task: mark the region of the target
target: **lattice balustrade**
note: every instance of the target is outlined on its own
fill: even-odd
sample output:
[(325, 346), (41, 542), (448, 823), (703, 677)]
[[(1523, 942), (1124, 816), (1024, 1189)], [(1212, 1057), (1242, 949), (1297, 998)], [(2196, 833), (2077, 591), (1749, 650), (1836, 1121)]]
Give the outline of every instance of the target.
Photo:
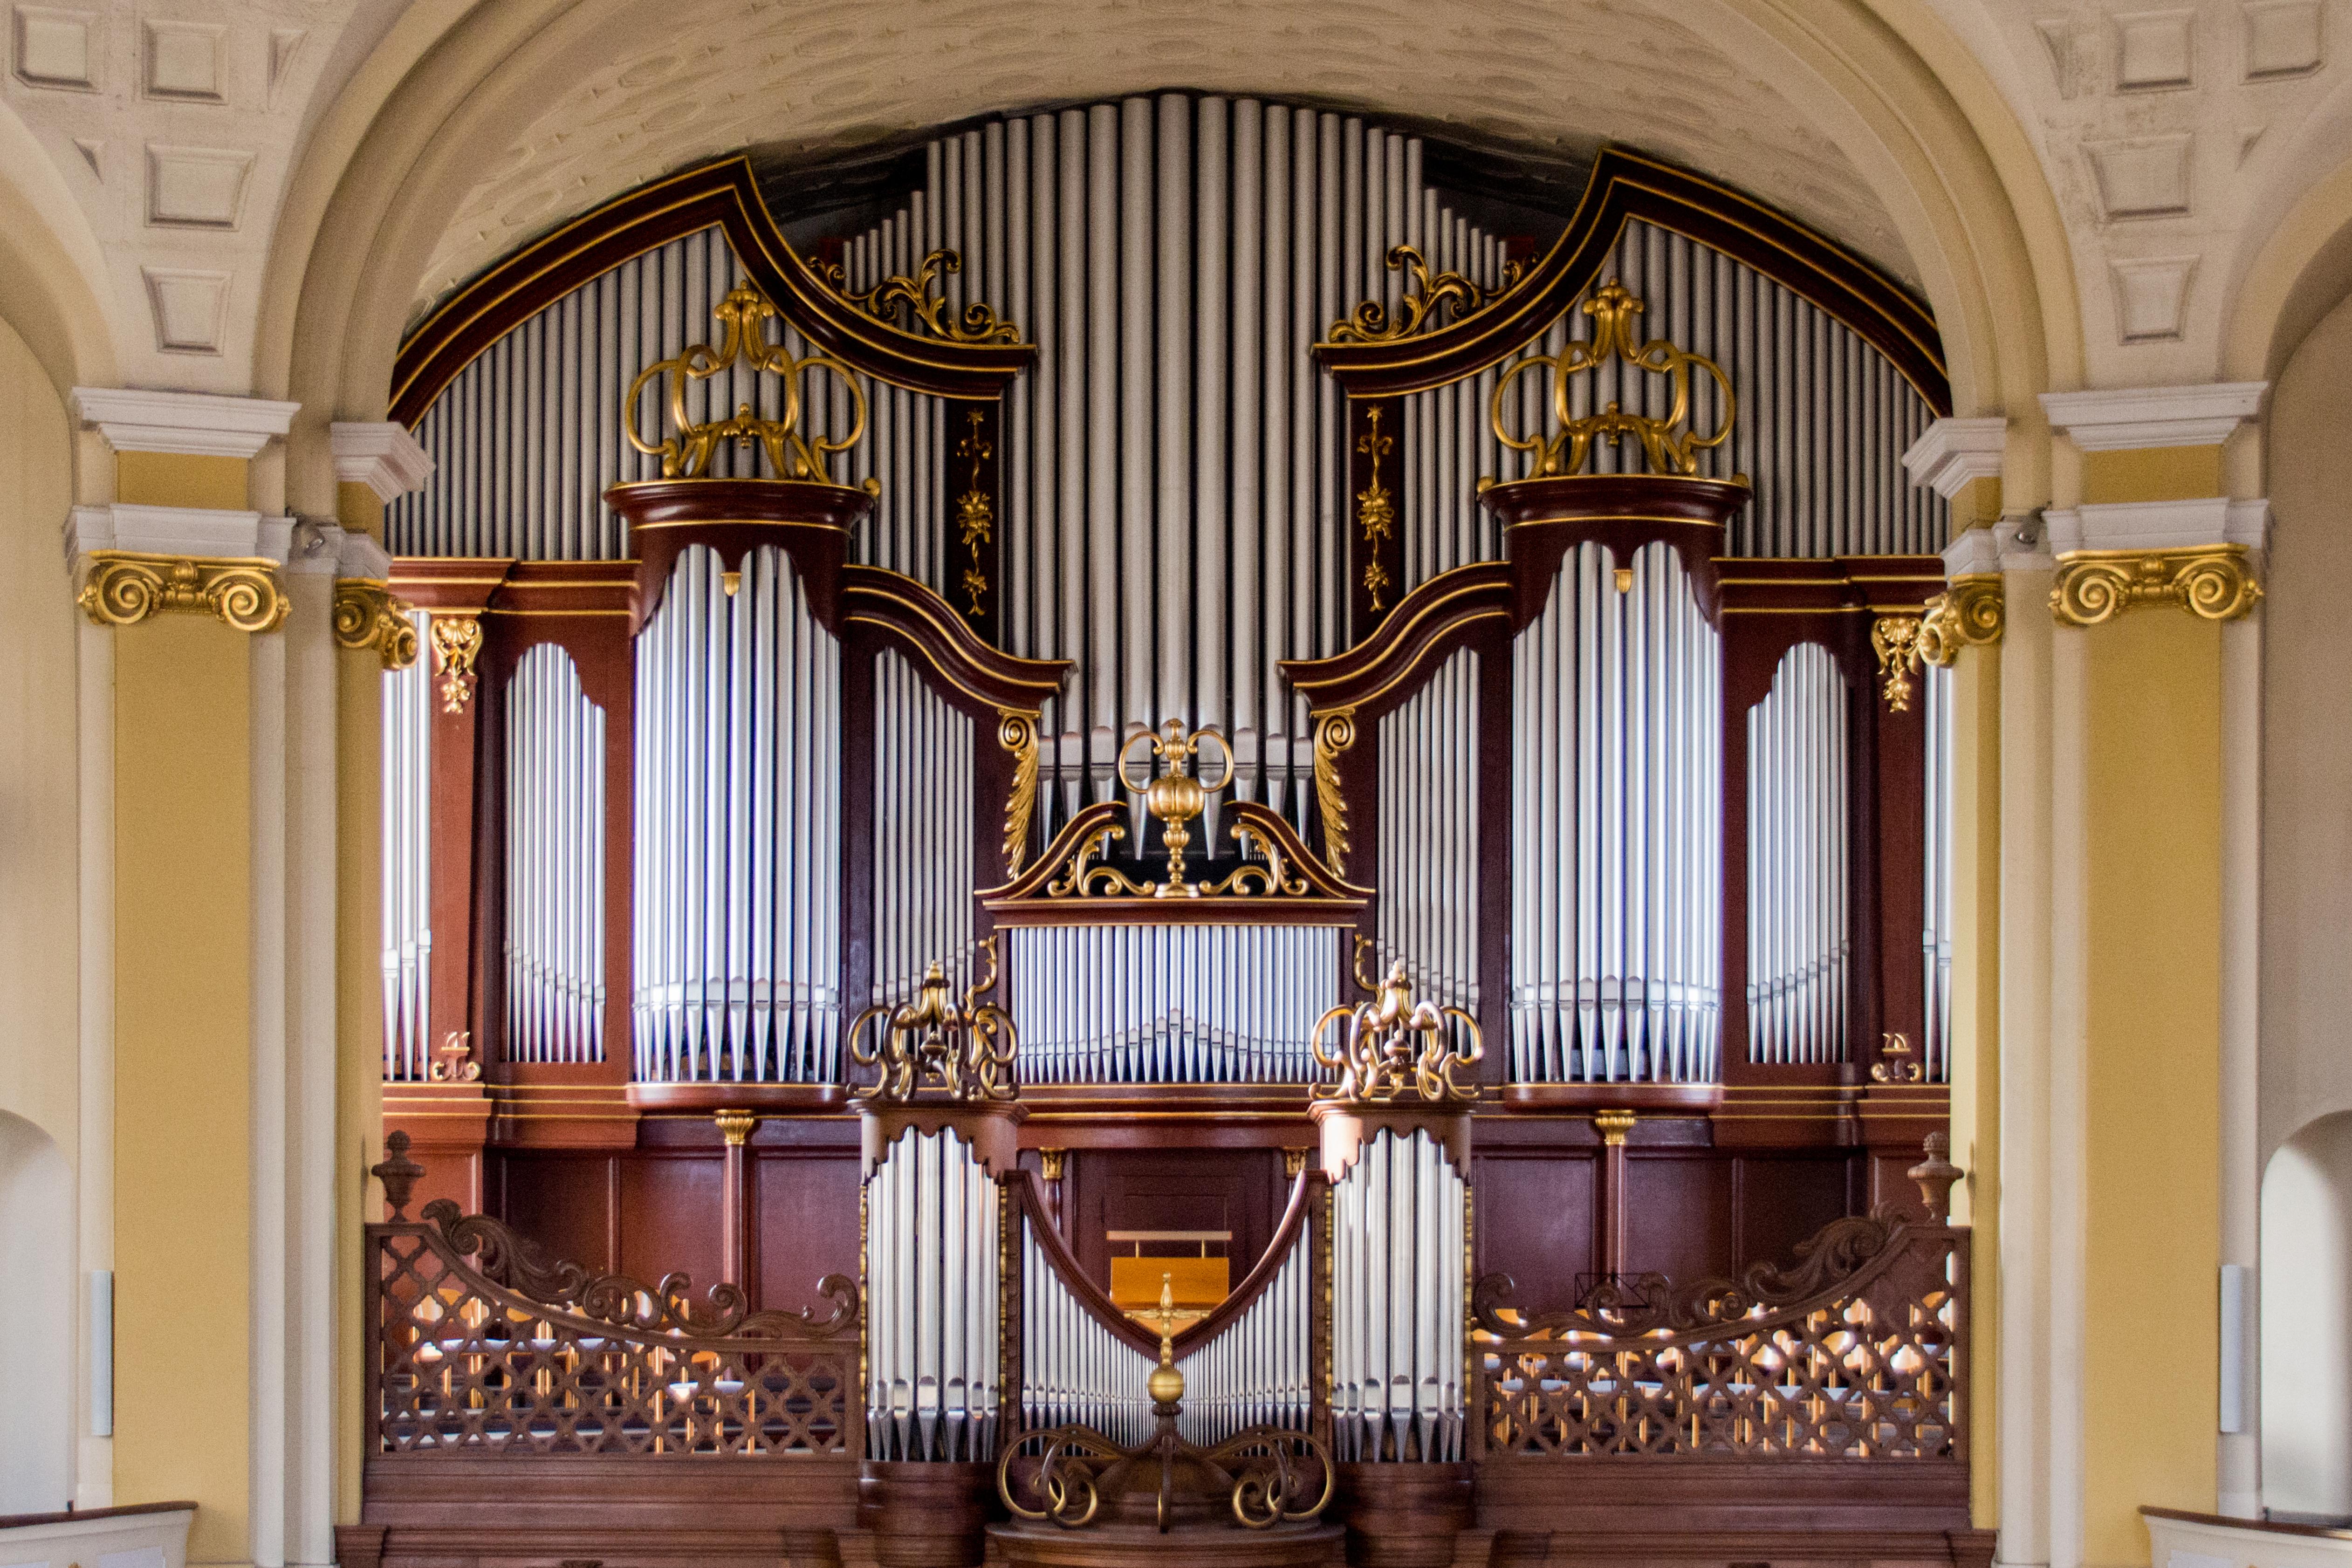
[(1667, 1455), (1838, 1458), (1961, 1462), (1966, 1452), (1958, 1391), (1965, 1339), (1966, 1231), (1872, 1218), (1839, 1219), (1801, 1249), (1796, 1267), (1752, 1269), (1743, 1283), (1716, 1281), (1680, 1289), (1655, 1276), (1601, 1285), (1576, 1310), (1530, 1317), (1503, 1303), (1507, 1277), (1481, 1282), (1474, 1342), (1486, 1449), (1490, 1455), (1547, 1458)]
[(860, 1452), (856, 1290), (848, 1280), (830, 1276), (819, 1288), (835, 1301), (831, 1318), (744, 1311), (739, 1291), (715, 1286), (703, 1307), (688, 1301), (688, 1279), (674, 1274), (655, 1286), (549, 1261), (503, 1227), (441, 1202), (426, 1208), (427, 1222), (371, 1227), (375, 1259), (370, 1367), (376, 1448), (384, 1453), (486, 1452), (784, 1457)]

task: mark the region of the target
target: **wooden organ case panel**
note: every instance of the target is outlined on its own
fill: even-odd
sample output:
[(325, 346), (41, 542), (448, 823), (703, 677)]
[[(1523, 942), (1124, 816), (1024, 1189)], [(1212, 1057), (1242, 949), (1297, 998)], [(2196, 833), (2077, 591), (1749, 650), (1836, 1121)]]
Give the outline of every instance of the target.
[[(1941, 577), (1940, 517), (1894, 461), (1946, 398), (1931, 319), (1899, 289), (1778, 214), (1682, 172), (1610, 149), (1540, 256), (1450, 210), (1418, 141), (1321, 110), (1173, 93), (1000, 120), (935, 141), (906, 209), (809, 262), (782, 237), (748, 159), (676, 175), (565, 225), (452, 300), (403, 350), (395, 395), (442, 466), (393, 523), (428, 663), (395, 677), (387, 706), (386, 1101), (395, 1218), (372, 1232), (372, 1469), (354, 1563), (515, 1554), (500, 1498), (549, 1483), (529, 1549), (628, 1561), (681, 1528), (727, 1563), (850, 1552), (975, 1562), (990, 1463), (1068, 1422), (1125, 1445), (1152, 1431), (1158, 1336), (1109, 1297), (1111, 1231), (1228, 1231), (1234, 1294), (1166, 1349), (1189, 1390), (1170, 1432), (1205, 1452), (1253, 1427), (1320, 1442), (1351, 1553), (1433, 1552), (1478, 1510), (1504, 1559), (1559, 1555), (1664, 1505), (1714, 1511), (1649, 1541), (1660, 1562), (1843, 1561), (1856, 1552), (1973, 1565), (1965, 1503), (1966, 1235), (1944, 1223), (1947, 1038), (1937, 677), (1910, 653)], [(1019, 1033), (1000, 1103), (935, 1082), (992, 1007)], [(898, 1030), (945, 1031), (900, 1104), (866, 1051)], [(1334, 1040), (1411, 1038), (1433, 1078), (1327, 1051)], [(641, 1489), (629, 1523), (565, 1467), (594, 1456)], [(1743, 1279), (1759, 1316), (1709, 1319), (1711, 1279)], [(1300, 1562), (1338, 1538), (1301, 1514)]]

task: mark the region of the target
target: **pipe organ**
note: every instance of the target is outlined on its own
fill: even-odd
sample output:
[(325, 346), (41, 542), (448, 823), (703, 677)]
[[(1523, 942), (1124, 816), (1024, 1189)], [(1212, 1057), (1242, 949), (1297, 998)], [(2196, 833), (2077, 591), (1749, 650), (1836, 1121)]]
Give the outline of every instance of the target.
[[(646, 1453), (729, 1451), (751, 1419), (768, 1452), (856, 1467), (867, 1527), (965, 1540), (993, 1506), (1004, 1562), (1046, 1560), (1028, 1530), (1261, 1528), (1302, 1543), (1433, 1537), (1479, 1509), (1556, 1509), (1560, 1458), (1682, 1451), (1851, 1458), (1826, 1404), (1782, 1422), (1724, 1415), (1717, 1340), (1828, 1368), (1841, 1322), (1885, 1352), (1872, 1409), (1918, 1411), (1928, 1559), (1966, 1529), (1965, 1448), (1954, 1398), (1966, 1242), (1939, 1207), (1949, 1074), (1951, 693), (1912, 651), (1943, 578), (1940, 503), (1900, 482), (1900, 454), (1949, 399), (1931, 316), (1896, 285), (1780, 214), (1669, 165), (1605, 148), (1572, 194), (1549, 173), (1310, 107), (1174, 92), (1006, 117), (939, 134), (830, 210), (771, 211), (790, 180), (749, 155), (673, 174), (539, 239), (422, 323), (401, 356), (393, 399), (438, 466), (386, 522), (429, 664), (385, 677), (383, 914), (387, 1118), (426, 1160), (427, 1220), (380, 1226), (379, 1376), (395, 1435), (523, 1385), (603, 1409), (624, 1374), (663, 1394)], [(1229, 1293), (1193, 1324), (1106, 1288), (1112, 1234), (1226, 1239)], [(417, 1293), (427, 1261), (520, 1331), (449, 1341)], [(807, 1293), (818, 1274), (856, 1276), (855, 1302), (823, 1329)], [(587, 1260), (570, 1274), (492, 1224)], [(1796, 1378), (1782, 1402), (1844, 1398)]]

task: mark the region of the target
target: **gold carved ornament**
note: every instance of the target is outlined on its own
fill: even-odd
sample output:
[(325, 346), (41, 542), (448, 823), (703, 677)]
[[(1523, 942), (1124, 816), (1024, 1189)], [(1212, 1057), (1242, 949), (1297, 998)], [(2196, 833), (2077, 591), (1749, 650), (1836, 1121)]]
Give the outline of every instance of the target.
[(994, 1004), (980, 999), (994, 988), (998, 978), (997, 943), (992, 935), (977, 944), (986, 959), (986, 972), (956, 1000), (939, 960), (931, 961), (913, 1000), (895, 1008), (880, 1005), (865, 1008), (853, 1022), (847, 1038), (850, 1059), (859, 1067), (879, 1069), (877, 1081), (853, 1088), (850, 1099), (862, 1104), (908, 1104), (927, 1089), (939, 1089), (953, 1103), (1008, 1103), (1018, 1096), (1012, 1072), (1018, 1052), (1018, 1037), (1010, 1016)]
[(76, 601), (93, 625), (121, 627), (135, 625), (160, 612), (211, 614), (236, 632), (272, 632), (284, 623), (291, 604), (279, 584), (276, 562), (266, 558), (198, 559), (127, 551), (101, 550), (90, 554), (89, 570)]
[[(1595, 323), (1591, 342), (1570, 341), (1557, 356), (1530, 355), (1514, 362), (1500, 374), (1490, 402), (1490, 425), (1504, 446), (1531, 455), (1528, 479), (1563, 477), (1581, 473), (1596, 439), (1621, 445), (1629, 435), (1639, 441), (1650, 473), (1695, 476), (1699, 454), (1721, 446), (1732, 431), (1738, 402), (1727, 376), (1714, 361), (1657, 338), (1636, 345), (1633, 321), (1645, 306), (1613, 279), (1580, 308)], [(1664, 418), (1626, 413), (1613, 399), (1601, 413), (1574, 417), (1570, 394), (1573, 377), (1600, 370), (1613, 360), (1671, 380), (1675, 399)], [(1549, 371), (1553, 417), (1558, 428), (1549, 434), (1517, 435), (1507, 427), (1503, 411), (1512, 385), (1523, 375), (1540, 367)], [(1704, 374), (1715, 382), (1722, 401), (1722, 418), (1713, 433), (1703, 435), (1689, 428), (1694, 371)], [(1478, 482), (1482, 491), (1496, 482), (1490, 476)]]
[(1318, 714), (1315, 719), (1313, 772), (1325, 845), (1325, 859), (1335, 875), (1343, 872), (1344, 858), (1349, 849), (1347, 810), (1339, 778), (1338, 758), (1354, 746), (1358, 735), (1352, 709), (1338, 709)]
[(1876, 616), (1872, 626), (1871, 642), (1883, 684), (1882, 695), (1893, 712), (1908, 712), (1913, 688), (1912, 672), (1918, 666), (1918, 647), (1922, 621), (1919, 615), (1892, 613)]
[(1924, 1080), (1924, 1069), (1907, 1035), (1900, 1032), (1890, 1032), (1883, 1035), (1880, 1061), (1872, 1065), (1870, 1075), (1874, 1082), (1889, 1084), (1917, 1083)]
[(1394, 437), (1382, 434), (1379, 427), (1383, 410), (1376, 404), (1367, 411), (1368, 431), (1357, 443), (1357, 449), (1370, 459), (1370, 483), (1356, 497), (1359, 504), (1358, 522), (1362, 533), (1368, 559), (1361, 580), (1370, 596), (1370, 609), (1377, 612), (1383, 609), (1381, 594), (1390, 584), (1390, 575), (1378, 558), (1380, 543), (1394, 534), (1396, 520), (1395, 500), (1380, 477), (1381, 461), (1394, 446)]
[[(1222, 733), (1209, 727), (1189, 732), (1180, 720), (1169, 719), (1157, 730), (1137, 730), (1121, 747), (1115, 764), (1116, 777), (1129, 792), (1140, 795), (1147, 812), (1160, 823), (1168, 858), (1165, 880), (1136, 881), (1116, 867), (1097, 862), (1113, 841), (1125, 838), (1126, 828), (1113, 821), (1089, 832), (1071, 856), (1066, 871), (1045, 886), (1046, 897), (1056, 899), (1117, 896), (1181, 898), (1275, 894), (1303, 896), (1310, 890), (1305, 880), (1291, 873), (1281, 848), (1244, 821), (1233, 824), (1232, 834), (1247, 850), (1254, 845), (1265, 858), (1265, 864), (1244, 863), (1216, 883), (1192, 882), (1185, 879), (1185, 852), (1193, 841), (1187, 824), (1201, 815), (1209, 796), (1228, 787), (1234, 774), (1234, 756)], [(1223, 755), (1223, 768), (1213, 782), (1205, 782), (1187, 770), (1205, 741), (1213, 741)], [(1147, 768), (1157, 758), (1162, 769), (1139, 779), (1129, 776), (1129, 765), (1140, 756)]]
[(1035, 808), (1039, 774), (1038, 713), (1006, 708), (999, 710), (998, 745), (1014, 758), (1014, 770), (1005, 812), (1003, 849), (1007, 876), (1017, 876), (1026, 861), (1028, 837)]
[(963, 266), (959, 251), (940, 248), (926, 255), (914, 276), (890, 275), (864, 293), (848, 289), (845, 269), (837, 263), (820, 264), (814, 270), (847, 303), (887, 325), (900, 327), (902, 313), (908, 318), (903, 329), (928, 329), (932, 336), (953, 342), (971, 344), (1017, 344), (1021, 340), (1020, 329), (1011, 320), (1000, 317), (992, 306), (977, 301), (967, 304), (960, 319), (949, 316), (944, 294), (937, 289), (941, 274), (959, 275)]
[(2106, 550), (2069, 552), (2060, 558), (2051, 603), (2055, 619), (2063, 625), (2086, 627), (2101, 624), (2135, 607), (2176, 605), (2206, 621), (2225, 622), (2242, 618), (2263, 596), (2244, 546), (2229, 544), (2147, 550)]
[(462, 714), (476, 686), (475, 666), (483, 644), (483, 628), (478, 615), (432, 615), (429, 625), (436, 668), (442, 678), (439, 688), (445, 714)]
[(435, 1061), (428, 1065), (427, 1075), (428, 1082), (457, 1084), (479, 1082), (481, 1066), (472, 1059), (469, 1030), (451, 1030), (434, 1052)]
[(1939, 667), (1949, 667), (1964, 646), (1997, 644), (2005, 627), (2005, 605), (2001, 579), (1996, 574), (1973, 574), (1954, 579), (1946, 591), (1928, 601), (1923, 609), (1916, 643), (1917, 660)]
[(376, 650), (385, 672), (405, 669), (415, 663), (419, 653), (418, 637), (409, 616), (409, 606), (393, 595), (383, 583), (362, 580), (341, 580), (335, 584), (332, 605), (332, 631), (339, 646), (352, 651)]
[(971, 461), (971, 475), (968, 488), (956, 501), (956, 515), (961, 540), (971, 559), (961, 581), (971, 604), (967, 615), (978, 620), (984, 612), (985, 597), (990, 586), (982, 568), (982, 547), (992, 539), (992, 506), (982, 483), (984, 465), (993, 454), (993, 445), (983, 435), (984, 415), (974, 409), (968, 413), (970, 431), (956, 445), (955, 454)]
[(1517, 260), (1505, 262), (1499, 285), (1486, 288), (1457, 272), (1432, 270), (1423, 255), (1411, 245), (1397, 245), (1386, 254), (1387, 270), (1409, 274), (1410, 281), (1392, 319), (1381, 300), (1364, 300), (1348, 316), (1331, 323), (1326, 334), (1328, 341), (1373, 343), (1391, 341), (1467, 317), (1493, 303), (1519, 283), (1524, 267)]
[[(1479, 1098), (1479, 1085), (1458, 1082), (1455, 1073), (1483, 1060), (1483, 1036), (1475, 1019), (1463, 1009), (1415, 999), (1402, 959), (1395, 961), (1384, 981), (1373, 986), (1360, 967), (1371, 944), (1360, 936), (1356, 952), (1356, 979), (1373, 998), (1355, 1008), (1333, 1006), (1318, 1021), (1310, 1043), (1318, 1063), (1340, 1074), (1337, 1083), (1316, 1085), (1312, 1097), (1349, 1104), (1388, 1104), (1412, 1098), (1432, 1105), (1468, 1105)], [(1457, 1024), (1467, 1033), (1467, 1050), (1457, 1047), (1448, 1023)], [(1323, 1037), (1334, 1025), (1336, 1050), (1327, 1051)]]
[[(739, 283), (713, 310), (723, 329), (719, 346), (697, 344), (642, 370), (629, 387), (623, 404), (625, 434), (635, 451), (660, 458), (662, 478), (706, 478), (712, 456), (721, 441), (763, 449), (775, 476), (787, 480), (831, 484), (830, 458), (856, 444), (864, 434), (867, 416), (866, 396), (850, 367), (827, 354), (795, 357), (784, 344), (766, 341), (766, 323), (777, 315), (775, 308), (747, 281)], [(764, 372), (779, 377), (784, 395), (782, 418), (772, 420), (758, 416), (750, 402), (740, 402), (732, 416), (698, 424), (689, 419), (686, 405), (686, 387), (731, 371), (739, 362), (754, 374)], [(806, 407), (802, 388), (803, 378), (814, 370), (831, 373), (847, 389), (855, 415), (848, 435), (840, 439), (804, 434), (799, 427)], [(665, 410), (673, 433), (654, 444), (639, 434), (638, 420), (645, 388), (658, 377), (666, 382)], [(879, 495), (879, 480), (868, 478), (867, 493)]]

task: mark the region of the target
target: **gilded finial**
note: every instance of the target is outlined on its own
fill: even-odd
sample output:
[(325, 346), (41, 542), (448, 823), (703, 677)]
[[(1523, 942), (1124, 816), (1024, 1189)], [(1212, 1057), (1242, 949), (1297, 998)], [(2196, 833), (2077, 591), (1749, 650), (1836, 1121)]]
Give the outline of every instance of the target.
[[(1358, 1008), (1333, 1007), (1318, 1019), (1310, 1042), (1318, 1063), (1340, 1074), (1337, 1083), (1315, 1086), (1313, 1097), (1349, 1103), (1387, 1103), (1409, 1097), (1437, 1104), (1465, 1104), (1477, 1100), (1479, 1085), (1458, 1082), (1455, 1073), (1483, 1060), (1483, 1037), (1475, 1019), (1462, 1009), (1416, 999), (1402, 959), (1394, 962), (1385, 979), (1376, 985), (1362, 974), (1361, 964), (1371, 944), (1358, 938), (1358, 983), (1374, 996)], [(1450, 1020), (1467, 1033), (1467, 1050), (1457, 1047), (1447, 1026)], [(1336, 1052), (1325, 1050), (1325, 1030), (1338, 1024)]]
[[(860, 1103), (908, 1103), (925, 1088), (940, 1088), (951, 1102), (1012, 1102), (1019, 1092), (1011, 1074), (1018, 1051), (1018, 1037), (1010, 1017), (993, 1004), (981, 1000), (998, 982), (997, 942), (992, 935), (977, 944), (986, 958), (986, 972), (957, 1002), (940, 960), (931, 960), (912, 1000), (894, 1009), (877, 1004), (863, 1009), (853, 1022), (848, 1036), (849, 1056), (857, 1066), (879, 1068), (877, 1081), (853, 1088), (850, 1098)], [(868, 1040), (869, 1028), (879, 1030), (879, 1040)]]
[(1159, 1364), (1148, 1379), (1147, 1389), (1157, 1405), (1171, 1406), (1180, 1404), (1186, 1385), (1183, 1375), (1174, 1364), (1172, 1329), (1178, 1315), (1172, 1297), (1172, 1273), (1163, 1273), (1161, 1292), (1156, 1309), (1137, 1315), (1157, 1323), (1160, 1338)]
[[(1639, 441), (1649, 473), (1675, 476), (1696, 476), (1699, 453), (1718, 447), (1729, 437), (1738, 402), (1727, 374), (1712, 361), (1658, 338), (1636, 344), (1633, 319), (1645, 309), (1643, 302), (1612, 278), (1580, 308), (1594, 321), (1591, 341), (1570, 341), (1557, 356), (1531, 355), (1511, 364), (1499, 377), (1490, 402), (1490, 423), (1503, 445), (1531, 455), (1527, 479), (1563, 477), (1582, 472), (1596, 438), (1619, 445), (1630, 435)], [(1614, 359), (1637, 370), (1670, 377), (1674, 402), (1664, 418), (1624, 413), (1614, 399), (1599, 413), (1574, 417), (1570, 393), (1572, 377), (1599, 371)], [(1554, 432), (1518, 435), (1507, 428), (1503, 414), (1514, 382), (1539, 366), (1549, 371)], [(1721, 398), (1721, 419), (1713, 433), (1702, 435), (1689, 426), (1694, 370), (1714, 381)], [(1482, 490), (1496, 482), (1489, 476), (1479, 482)]]

